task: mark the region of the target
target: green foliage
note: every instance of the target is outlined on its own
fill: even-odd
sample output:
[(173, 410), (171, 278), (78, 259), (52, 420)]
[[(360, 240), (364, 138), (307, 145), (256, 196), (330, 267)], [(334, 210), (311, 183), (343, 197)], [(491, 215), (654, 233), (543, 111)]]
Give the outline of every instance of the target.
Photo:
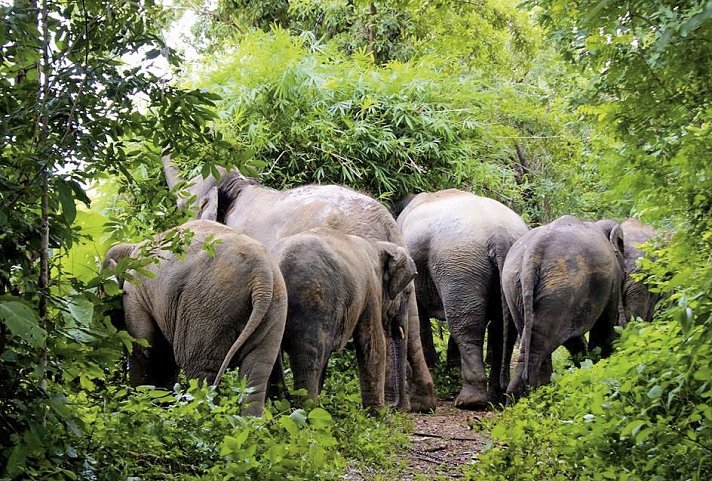
[[(81, 477), (118, 480), (136, 477), (149, 480), (178, 479), (212, 480), (235, 479), (298, 480), (339, 479), (348, 463), (358, 463), (362, 469), (394, 470), (393, 441), (406, 442), (402, 417), (386, 413), (381, 417), (371, 417), (361, 408), (357, 382), (351, 372), (337, 374), (333, 388), (326, 387), (324, 408), (310, 405), (302, 409), (292, 409), (286, 401), (269, 402), (263, 417), (242, 417), (240, 412), (247, 390), (245, 382), (232, 373), (224, 377), (218, 391), (193, 379), (171, 393), (145, 386), (134, 390), (112, 384), (103, 385), (101, 389), (85, 388), (67, 397), (57, 397), (53, 405), (72, 414), (71, 423), (60, 430), (58, 425), (39, 426), (10, 452), (6, 474), (11, 480), (26, 474), (42, 479), (70, 479)], [(51, 451), (43, 449), (43, 443), (49, 443), (58, 447)]]
[(638, 1), (634, 7), (622, 2), (600, 2), (593, 8), (586, 2), (565, 2), (546, 0), (529, 3), (542, 6), (541, 17), (570, 59), (581, 66), (588, 81), (580, 93), (580, 112), (600, 121), (605, 132), (601, 141), (614, 144), (614, 149), (601, 149), (600, 168), (613, 180), (610, 198), (616, 199), (629, 209), (633, 207), (653, 220), (670, 219), (674, 216), (689, 217), (695, 224), (708, 220), (710, 182), (706, 160), (710, 154), (709, 130), (710, 116), (709, 92), (712, 88), (712, 55), (709, 48), (709, 39), (712, 34), (712, 7), (706, 2), (697, 1), (677, 2)]
[(269, 407), (262, 418), (240, 416), (241, 401), (247, 388), (232, 376), (227, 376), (218, 393), (192, 379), (186, 388), (177, 388), (174, 394), (141, 388), (133, 394), (125, 390), (110, 390), (104, 403), (86, 404), (83, 415), (91, 421), (94, 427), (93, 435), (86, 438), (88, 470), (104, 479), (125, 479), (134, 475), (146, 479), (285, 479), (335, 479), (342, 461), (331, 433), (334, 423), (329, 414), (319, 407), (308, 411)]
[[(97, 294), (102, 284), (109, 290), (116, 284), (97, 274), (96, 260), (103, 251), (87, 239), (98, 234), (93, 222), (104, 222), (100, 214), (85, 212), (79, 204), (90, 205), (87, 185), (109, 172), (132, 181), (129, 170), (143, 162), (140, 144), (165, 145), (168, 138), (173, 146), (201, 145), (216, 138), (204, 125), (211, 115), (212, 96), (200, 92), (178, 90), (167, 85), (153, 67), (162, 58), (174, 66), (179, 59), (164, 43), (157, 29), (166, 18), (162, 7), (154, 2), (71, 2), (46, 0), (5, 2), (0, 7), (0, 55), (3, 60), (0, 69), (0, 202), (4, 207), (0, 215), (0, 477), (23, 476), (48, 479), (77, 476), (54, 468), (76, 451), (76, 436), (84, 429), (77, 409), (68, 400), (81, 391), (91, 392), (114, 379), (115, 373), (110, 367), (120, 362), (122, 346), (130, 344), (130, 337), (113, 329), (105, 313), (109, 307)], [(78, 246), (68, 258), (66, 252)]]
[(500, 81), (496, 84), (475, 76), (465, 77), (442, 69), (436, 56), (378, 67), (366, 52), (344, 56), (327, 44), (318, 49), (310, 48), (303, 40), (277, 28), (270, 33), (257, 32), (244, 35), (238, 44), (203, 60), (206, 66), (191, 73), (195, 85), (209, 89), (223, 97), (216, 127), (266, 183), (280, 188), (309, 183), (343, 183), (385, 199), (394, 199), (409, 192), (461, 186), (501, 200), (536, 219), (553, 217), (575, 202), (574, 195), (582, 189), (560, 189), (564, 181), (573, 184), (578, 175), (555, 173), (554, 166), (560, 163), (572, 169), (576, 157), (583, 148), (575, 119), (565, 115), (551, 116), (551, 109), (561, 109), (554, 92), (536, 73), (528, 82)]
[(503, 414), (492, 432), (495, 444), (468, 473), (470, 479), (526, 479), (627, 480), (708, 479), (712, 468), (711, 362), (712, 272), (709, 267), (712, 233), (709, 212), (709, 157), (712, 144), (709, 132), (710, 108), (708, 100), (712, 77), (709, 39), (712, 32), (712, 10), (708, 2), (600, 2), (596, 3), (548, 1), (529, 2), (543, 7), (538, 13), (571, 60), (580, 65), (588, 82), (578, 98), (580, 112), (599, 121), (593, 159), (612, 190), (602, 198), (611, 199), (621, 208), (639, 213), (675, 230), (667, 234), (669, 243), (640, 264), (653, 291), (668, 295), (653, 324), (629, 324), (613, 357), (559, 378), (552, 386), (537, 391)]
[(709, 401), (712, 391), (709, 381), (711, 370), (709, 357), (701, 352), (689, 353), (687, 344), (703, 342), (709, 347), (711, 338), (700, 326), (683, 335), (677, 322), (669, 321), (652, 324), (630, 324), (618, 346), (618, 351), (610, 358), (593, 365), (589, 363), (559, 378), (550, 386), (542, 388), (504, 412), (492, 430), (493, 446), (479, 457), (478, 463), (468, 469), (467, 479), (495, 480), (547, 479), (558, 480), (591, 480), (706, 479), (712, 467), (712, 412)]
[(329, 360), (328, 373), (323, 391), (320, 395), (320, 401), (324, 408), (333, 414), (336, 426), (334, 431), (341, 453), (362, 471), (375, 470), (385, 473), (395, 473), (398, 469), (398, 457), (401, 453), (392, 448), (408, 445), (410, 426), (404, 414), (385, 409), (377, 416), (371, 416), (362, 408), (359, 383), (357, 375), (358, 369), (354, 351), (343, 351), (331, 355)]

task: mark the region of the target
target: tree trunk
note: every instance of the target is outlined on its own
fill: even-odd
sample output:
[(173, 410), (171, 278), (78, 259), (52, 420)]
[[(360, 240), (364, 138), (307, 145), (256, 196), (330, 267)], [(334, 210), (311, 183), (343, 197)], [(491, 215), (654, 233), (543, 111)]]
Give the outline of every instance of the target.
[[(32, 3), (33, 7), (38, 13), (38, 29), (41, 33), (40, 59), (37, 66), (38, 72), (38, 108), (35, 128), (34, 151), (42, 165), (39, 174), (41, 179), (40, 186), (40, 205), (41, 209), (40, 230), (41, 241), (39, 257), (40, 262), (38, 284), (38, 313), (40, 320), (40, 326), (49, 333), (48, 305), (50, 272), (49, 265), (49, 181), (51, 173), (51, 161), (48, 150), (44, 144), (47, 140), (48, 130), (48, 117), (46, 113), (47, 98), (49, 94), (49, 85), (51, 69), (50, 58), (50, 51), (49, 24), (47, 0), (43, 0), (40, 7), (34, 0)], [(48, 363), (48, 355), (47, 348), (43, 347), (39, 357), (41, 377), (39, 386), (41, 390), (45, 391), (47, 387), (47, 379), (46, 374)]]
[(375, 59), (375, 28), (374, 24), (376, 19), (377, 11), (376, 7), (374, 2), (371, 2), (369, 8), (369, 13), (371, 16), (371, 21), (368, 30), (368, 39), (369, 43), (368, 50), (373, 54)]

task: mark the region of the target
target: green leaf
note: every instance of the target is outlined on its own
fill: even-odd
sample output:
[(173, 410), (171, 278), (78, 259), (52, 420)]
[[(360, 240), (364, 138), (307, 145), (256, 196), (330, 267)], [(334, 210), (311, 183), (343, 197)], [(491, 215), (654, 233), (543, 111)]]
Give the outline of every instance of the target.
[(302, 409), (297, 409), (289, 415), (289, 418), (301, 425), (305, 424), (306, 422), (307, 417), (306, 412)]
[(333, 421), (332, 416), (324, 409), (318, 407), (309, 412), (308, 417), (309, 422), (317, 428), (322, 429), (329, 427), (333, 425)]
[(649, 390), (647, 394), (648, 398), (652, 399), (656, 399), (660, 397), (662, 394), (662, 387), (659, 385), (655, 385)]
[(277, 422), (290, 434), (290, 436), (294, 437), (298, 435), (299, 428), (297, 424), (291, 415), (289, 416), (281, 416)]
[(11, 333), (27, 342), (34, 347), (39, 347), (43, 345), (45, 341), (47, 333), (39, 324), (40, 320), (36, 313), (23, 302), (15, 300), (6, 300), (12, 298), (7, 296), (0, 299), (0, 319), (7, 326)]
[(73, 189), (64, 180), (60, 179), (55, 182), (55, 186), (62, 206), (62, 214), (67, 223), (71, 223), (75, 220), (77, 212), (75, 202), (73, 195)]
[(635, 420), (628, 423), (621, 431), (621, 436), (634, 436), (640, 429), (640, 428), (646, 424), (646, 422), (642, 420)]

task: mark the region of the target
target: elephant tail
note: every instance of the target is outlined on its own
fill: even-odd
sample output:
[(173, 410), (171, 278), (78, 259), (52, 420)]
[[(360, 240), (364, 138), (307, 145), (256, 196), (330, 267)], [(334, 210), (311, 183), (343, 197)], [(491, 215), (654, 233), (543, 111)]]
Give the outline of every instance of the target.
[(520, 279), (522, 298), (523, 323), (524, 325), (521, 340), (524, 353), (524, 367), (522, 377), (525, 384), (529, 384), (531, 340), (534, 321), (534, 300), (535, 280), (537, 276), (535, 262), (535, 258), (540, 257), (528, 249), (523, 258), (520, 275)]
[(268, 265), (264, 265), (260, 272), (256, 276), (256, 282), (252, 289), (252, 311), (248, 320), (244, 328), (232, 345), (226, 355), (213, 383), (213, 386), (217, 386), (236, 353), (254, 333), (269, 311), (272, 302), (274, 291), (274, 276), (272, 271)]

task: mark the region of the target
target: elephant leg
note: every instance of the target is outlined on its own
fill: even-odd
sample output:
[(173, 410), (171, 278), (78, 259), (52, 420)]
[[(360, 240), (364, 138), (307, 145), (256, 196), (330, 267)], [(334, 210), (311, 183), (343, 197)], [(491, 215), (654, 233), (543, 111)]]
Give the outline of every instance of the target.
[(306, 389), (309, 396), (312, 400), (317, 401), (321, 386), (322, 374), (325, 367), (325, 355), (326, 347), (321, 345), (316, 341), (317, 337), (307, 336), (298, 336), (293, 338), (293, 341), (287, 351), (290, 357), (290, 362), (294, 378), (295, 389)]
[(541, 374), (536, 386), (536, 387), (547, 384), (551, 382), (551, 378), (553, 371), (553, 367), (552, 354), (547, 354), (549, 355), (544, 356), (540, 372)]
[(241, 350), (243, 353), (238, 352), (239, 375), (247, 380), (247, 387), (252, 390), (245, 397), (241, 411), (243, 415), (261, 416), (263, 412), (270, 376), (273, 370), (280, 352), (280, 345), (284, 329), (283, 312), (275, 312), (271, 310), (264, 319), (259, 336), (248, 340)]
[(499, 404), (503, 402), (504, 390), (500, 383), (502, 371), (503, 351), (503, 334), (501, 314), (497, 313), (489, 318), (494, 319), (488, 324), (487, 333), (487, 360), (490, 368), (488, 382), (488, 389), (489, 401), (494, 404)]
[(127, 329), (135, 338), (147, 340), (149, 344), (146, 348), (135, 343), (129, 358), (129, 383), (134, 386), (143, 385), (150, 385), (170, 389), (175, 385), (178, 375), (178, 371), (172, 348), (161, 332), (151, 315), (134, 302), (125, 307), (127, 314)]
[(481, 306), (476, 306), (468, 310), (455, 309), (451, 310), (446, 306), (446, 313), (451, 334), (459, 348), (461, 356), (461, 368), (462, 388), (455, 401), (455, 406), (464, 409), (481, 409), (486, 407), (488, 402), (487, 389), (487, 382), (483, 360), (483, 349), (485, 330), (485, 309)]
[(358, 322), (354, 335), (359, 372), (359, 376), (363, 406), (373, 414), (385, 404), (386, 354), (386, 342), (380, 322), (372, 322), (368, 313), (364, 313), (364, 317)]
[(331, 356), (327, 356), (325, 360), (324, 358), (323, 364), (323, 368), (322, 368), (319, 380), (319, 393), (323, 390), (327, 373), (328, 363), (328, 358)]
[(418, 302), (417, 306), (419, 315), (420, 336), (425, 362), (428, 368), (433, 368), (439, 361), (437, 352), (435, 348), (429, 313), (422, 304)]
[[(419, 318), (415, 294), (411, 293), (408, 306), (408, 329), (406, 342), (407, 346), (407, 359), (411, 369), (410, 380), (407, 393), (403, 388), (401, 392), (401, 402), (399, 408), (404, 411), (409, 410), (415, 412), (429, 412), (434, 410), (436, 406), (432, 376), (426, 364), (421, 344)], [(405, 368), (402, 374), (405, 388)]]
[(526, 353), (524, 349), (525, 348), (524, 343), (520, 344), (520, 349), (517, 362), (515, 367), (514, 374), (511, 378), (507, 387), (507, 404), (510, 404), (524, 395), (526, 391), (526, 382), (524, 378), (525, 362)]
[(247, 380), (247, 386), (251, 391), (244, 398), (242, 410), (243, 415), (261, 416), (263, 411), (265, 402), (270, 375), (274, 366), (274, 362), (271, 362), (267, 350), (257, 347), (253, 347), (241, 357), (239, 364), (239, 375)]
[(284, 365), (281, 352), (280, 352), (273, 367), (269, 380), (267, 396), (271, 399), (277, 399), (282, 398), (289, 399), (289, 395), (284, 377)]
[(511, 362), (517, 337), (517, 333), (516, 326), (508, 312), (503, 318), (503, 324), (507, 322), (506, 330), (503, 334), (503, 348), (502, 367), (500, 373), (500, 385), (502, 390), (506, 392), (508, 388), (510, 380)]
[[(519, 355), (514, 374), (507, 388), (507, 395), (510, 396), (507, 400), (508, 404), (525, 395), (528, 390), (549, 383), (553, 370), (552, 357), (551, 355), (558, 345), (549, 333), (544, 332), (539, 326), (534, 325), (530, 343), (530, 352), (526, 353), (526, 347), (525, 342), (521, 342)], [(526, 364), (527, 358), (529, 362), (528, 369)], [(525, 379), (525, 371), (527, 375)]]
[(461, 362), (461, 358), (459, 348), (451, 334), (448, 339), (446, 359), (446, 367), (449, 369), (459, 366)]
[(616, 334), (614, 328), (618, 320), (618, 298), (613, 298), (608, 304), (599, 318), (594, 324), (589, 333), (589, 342), (588, 347), (590, 352), (599, 347), (602, 359), (611, 355), (612, 351), (613, 342), (616, 338)]
[(587, 355), (588, 351), (585, 338), (582, 336), (575, 336), (565, 341), (563, 345), (569, 352), (574, 365), (578, 368), (580, 367), (583, 356)]

